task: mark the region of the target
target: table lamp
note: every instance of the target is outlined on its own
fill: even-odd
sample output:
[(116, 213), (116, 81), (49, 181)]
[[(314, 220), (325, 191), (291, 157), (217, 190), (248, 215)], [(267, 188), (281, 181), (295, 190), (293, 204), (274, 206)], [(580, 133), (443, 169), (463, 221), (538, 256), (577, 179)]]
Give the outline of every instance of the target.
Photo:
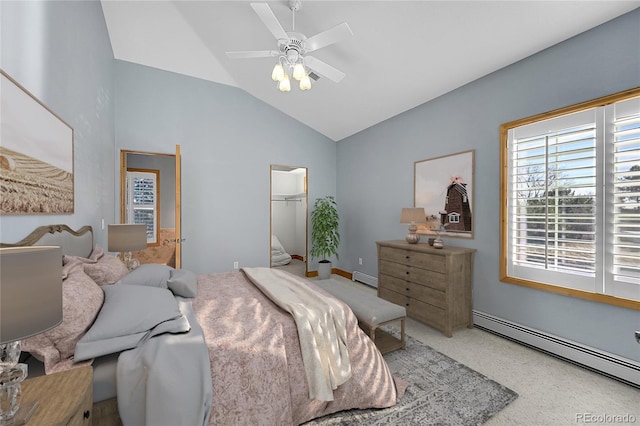
[(130, 271), (140, 265), (136, 259), (132, 259), (131, 251), (138, 250), (142, 250), (147, 248), (147, 226), (144, 224), (110, 224), (108, 227), (108, 251), (113, 252), (124, 252), (123, 261)]
[(19, 363), (21, 349), (20, 340), (39, 334), (53, 328), (62, 322), (63, 315), (62, 280), (62, 252), (59, 246), (29, 246), (23, 247), (0, 248), (0, 424), (25, 424), (37, 408), (37, 401), (21, 404), (20, 398), (21, 382), (27, 377), (27, 365)]
[(406, 237), (406, 241), (411, 244), (417, 244), (420, 239), (420, 235), (416, 233), (418, 224), (426, 224), (426, 214), (424, 208), (402, 208), (400, 222), (402, 224), (409, 224), (409, 231)]

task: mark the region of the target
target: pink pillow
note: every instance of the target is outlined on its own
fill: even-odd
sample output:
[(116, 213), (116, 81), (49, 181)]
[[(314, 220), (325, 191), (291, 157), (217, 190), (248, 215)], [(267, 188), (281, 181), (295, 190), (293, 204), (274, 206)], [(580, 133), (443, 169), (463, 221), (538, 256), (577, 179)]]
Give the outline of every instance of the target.
[(125, 264), (118, 258), (104, 253), (97, 261), (96, 263), (84, 263), (84, 272), (91, 277), (98, 285), (110, 285), (115, 283), (129, 273), (129, 272)]
[(62, 323), (50, 330), (35, 336), (22, 340), (22, 350), (29, 352), (38, 359), (45, 363), (45, 372), (49, 374), (56, 370), (56, 365), (67, 361), (73, 357), (76, 343), (91, 326), (100, 310), (104, 300), (104, 294), (100, 287), (84, 272), (81, 261), (70, 261), (63, 268), (63, 318)]
[(108, 285), (113, 284), (119, 280), (129, 272), (125, 264), (117, 258), (104, 252), (100, 246), (96, 245), (93, 250), (89, 258), (84, 258), (76, 256), (65, 255), (63, 258), (63, 264), (70, 262), (78, 261), (84, 264), (84, 272), (88, 275), (99, 285)]

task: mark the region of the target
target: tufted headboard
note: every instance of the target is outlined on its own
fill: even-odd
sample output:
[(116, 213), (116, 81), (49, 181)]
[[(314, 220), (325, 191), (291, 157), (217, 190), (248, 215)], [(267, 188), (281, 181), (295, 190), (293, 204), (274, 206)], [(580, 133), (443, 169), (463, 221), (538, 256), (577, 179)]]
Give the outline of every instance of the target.
[(37, 245), (60, 246), (62, 250), (63, 255), (73, 255), (88, 258), (92, 251), (94, 246), (93, 231), (91, 226), (82, 226), (79, 230), (75, 231), (66, 225), (62, 224), (41, 226), (37, 228), (26, 237), (16, 243), (0, 243), (0, 247), (5, 247), (28, 246)]

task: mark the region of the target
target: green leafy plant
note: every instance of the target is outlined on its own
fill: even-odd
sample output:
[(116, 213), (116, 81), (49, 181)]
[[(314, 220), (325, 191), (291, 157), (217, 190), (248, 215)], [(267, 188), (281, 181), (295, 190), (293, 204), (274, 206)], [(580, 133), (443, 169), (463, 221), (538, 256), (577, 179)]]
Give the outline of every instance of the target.
[(322, 258), (322, 261), (327, 261), (327, 257), (334, 255), (338, 256), (337, 250), (340, 240), (340, 236), (338, 230), (339, 218), (337, 208), (337, 204), (333, 196), (326, 196), (322, 198), (316, 199), (313, 210), (311, 214), (312, 234), (312, 248), (310, 252), (311, 256), (315, 258)]

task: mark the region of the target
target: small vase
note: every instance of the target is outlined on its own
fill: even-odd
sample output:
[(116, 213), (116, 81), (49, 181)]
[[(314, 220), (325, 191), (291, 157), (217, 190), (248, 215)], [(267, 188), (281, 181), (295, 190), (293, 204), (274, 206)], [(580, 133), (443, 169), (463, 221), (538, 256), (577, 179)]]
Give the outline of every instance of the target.
[(438, 236), (433, 242), (433, 247), (437, 249), (442, 249), (444, 246), (443, 241)]

